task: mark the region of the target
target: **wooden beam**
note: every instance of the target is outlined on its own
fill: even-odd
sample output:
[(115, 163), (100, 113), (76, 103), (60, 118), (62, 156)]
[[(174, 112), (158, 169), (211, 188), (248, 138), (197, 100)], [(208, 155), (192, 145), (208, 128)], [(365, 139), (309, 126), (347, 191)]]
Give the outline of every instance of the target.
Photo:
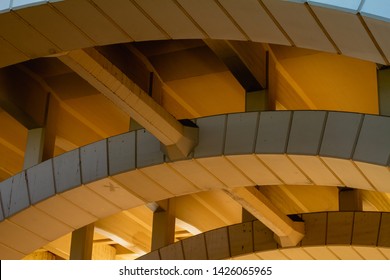
[(245, 41), (228, 41), (229, 46), (232, 48), (256, 79), (259, 83), (263, 89), (268, 87), (268, 52), (264, 44), (255, 42)]
[(363, 202), (360, 190), (351, 188), (344, 187), (346, 188), (340, 188), (339, 191), (339, 211), (362, 211), (363, 209)]
[(390, 68), (385, 68), (383, 69), (379, 69), (377, 72), (378, 89), (379, 99), (379, 111), (380, 115), (390, 116)]
[[(257, 78), (253, 75), (252, 70), (248, 68), (246, 64), (240, 56), (236, 48), (235, 48), (227, 41), (219, 40), (205, 39), (204, 41), (207, 45), (220, 59), (224, 63), (244, 89), (248, 92), (258, 91), (264, 88), (265, 85), (261, 85)], [(242, 44), (239, 45), (235, 44), (236, 45), (242, 48)], [(265, 70), (264, 75), (265, 77)]]
[(28, 132), (26, 148), (24, 155), (24, 162), (23, 169), (26, 169), (31, 167), (41, 162), (42, 160), (43, 151), (45, 135), (45, 129), (43, 128), (36, 128), (34, 129), (30, 129)]
[(115, 260), (116, 254), (116, 248), (113, 246), (107, 244), (95, 243), (93, 244), (92, 255), (92, 260)]
[(268, 57), (268, 101), (271, 108), (275, 108), (277, 103), (281, 104), (284, 107), (289, 110), (316, 110), (317, 108), (315, 104), (311, 100), (305, 93), (299, 85), (291, 76), (288, 72), (281, 64), (278, 60), (276, 56), (269, 45), (267, 45)]
[(174, 199), (171, 199), (160, 202), (160, 206), (154, 211), (153, 216), (152, 241), (151, 247), (152, 251), (156, 250), (160, 248), (168, 245), (174, 243), (175, 233), (175, 204)]
[(44, 250), (38, 250), (24, 257), (23, 260), (56, 260), (56, 255), (48, 251)]
[(303, 239), (305, 232), (303, 222), (295, 222), (293, 221), (279, 210), (260, 192), (254, 187), (242, 187), (229, 190), (226, 190), (226, 192), (262, 223), (274, 232), (274, 239), (283, 247), (288, 247), (295, 246)]
[(91, 260), (92, 256), (93, 237), (94, 231), (94, 227), (93, 223), (83, 227), (74, 231), (73, 231), (71, 240), (70, 259), (71, 260)]
[(119, 68), (103, 55), (96, 49), (91, 49), (72, 51), (65, 55), (58, 58), (102, 93), (110, 100), (131, 117), (160, 140), (167, 154), (172, 160), (185, 158), (193, 149), (197, 142), (198, 131), (196, 127), (184, 125), (174, 118), (158, 104), (143, 90), (134, 82)]

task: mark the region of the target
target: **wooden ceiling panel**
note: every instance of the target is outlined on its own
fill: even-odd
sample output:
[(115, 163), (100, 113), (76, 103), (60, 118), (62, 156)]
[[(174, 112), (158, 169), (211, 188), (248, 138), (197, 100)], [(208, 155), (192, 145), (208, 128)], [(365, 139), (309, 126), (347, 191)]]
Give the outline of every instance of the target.
[(320, 247), (316, 247), (314, 246), (312, 247), (307, 247), (303, 248), (307, 253), (315, 259), (320, 260), (339, 260), (339, 258), (331, 251), (326, 247), (324, 246)]
[(309, 254), (302, 248), (292, 248), (290, 249), (281, 249), (280, 251), (290, 259), (295, 260), (313, 260), (313, 257)]
[(387, 260), (386, 256), (377, 248), (368, 247), (358, 246), (354, 246), (354, 248), (357, 252), (359, 254), (366, 260)]
[[(168, 39), (166, 35), (148, 19), (148, 17), (139, 10), (131, 1), (125, 0), (118, 0), (114, 2), (107, 1), (103, 0), (93, 0), (94, 4), (96, 5), (108, 15), (111, 19), (114, 22), (134, 40), (137, 41), (144, 41), (151, 40)], [(127, 38), (128, 42), (131, 38)]]
[(311, 185), (313, 184), (306, 176), (301, 170), (299, 170), (289, 158), (283, 155), (272, 155), (260, 154), (256, 156), (258, 156), (263, 163), (275, 173), (278, 177), (282, 179), (285, 183), (295, 185)]
[(113, 176), (113, 178), (123, 185), (125, 187), (146, 201), (151, 202), (162, 200), (167, 198), (172, 197), (172, 194), (170, 193), (160, 185), (156, 182), (150, 179), (140, 171), (136, 170), (137, 171), (133, 171)]
[(365, 259), (352, 247), (348, 246), (328, 246), (328, 247), (339, 259), (350, 260), (360, 260)]
[[(357, 57), (365, 60), (374, 61), (378, 63), (384, 64), (386, 63), (382, 57), (356, 14), (315, 6), (311, 6), (319, 20), (343, 54), (348, 56)], [(340, 28), (341, 25), (344, 28)]]
[(0, 61), (0, 67), (4, 67), (10, 65), (27, 60), (29, 56), (27, 56), (4, 39), (0, 37), (0, 53), (5, 54), (1, 56)]
[(98, 45), (105, 45), (114, 43), (131, 41), (131, 38), (121, 30), (104, 14), (94, 5), (90, 1), (84, 0), (77, 1), (60, 1), (51, 3), (54, 7), (74, 24), (91, 39)]
[(199, 158), (195, 160), (206, 168), (215, 176), (227, 186), (232, 188), (236, 187), (247, 186), (252, 186), (257, 185), (250, 180), (233, 165), (229, 161), (224, 158), (217, 157), (215, 158)]
[[(61, 51), (55, 44), (51, 42), (29, 24), (24, 21), (18, 16), (12, 12), (0, 14), (0, 36), (6, 40), (11, 44), (30, 58), (35, 58), (43, 56), (50, 54), (55, 54), (61, 52)], [(34, 42), (33, 44), (30, 42)]]
[(390, 170), (386, 167), (379, 166), (367, 163), (359, 162), (355, 161), (357, 162), (355, 162), (358, 167), (372, 184), (373, 184), (374, 188), (380, 192), (389, 193), (390, 193)]
[(298, 47), (321, 50), (329, 52), (337, 52), (313, 17), (307, 7), (301, 3), (295, 3), (292, 1), (279, 1), (265, 0), (263, 2), (291, 39), (294, 44)]
[(210, 38), (217, 39), (245, 40), (247, 40), (245, 36), (236, 26), (231, 20), (225, 12), (221, 9), (217, 3), (213, 1), (203, 0), (196, 1), (186, 0), (178, 0), (178, 2), (187, 12), (200, 26), (208, 35)]
[(197, 192), (200, 190), (189, 181), (183, 177), (168, 165), (166, 163), (161, 165), (154, 166), (143, 168), (142, 171), (143, 173), (156, 182), (157, 182), (168, 191), (176, 196)]
[(340, 186), (341, 182), (340, 181), (318, 157), (299, 155), (290, 155), (289, 157), (316, 185), (335, 186)]
[(70, 226), (65, 224), (50, 216), (44, 212), (34, 207), (31, 207), (26, 210), (22, 212), (16, 214), (11, 217), (10, 221), (40, 236), (46, 240), (51, 241), (56, 239), (60, 237), (73, 230)]
[(185, 14), (172, 0), (162, 0), (158, 1), (148, 0), (135, 0), (135, 1), (163, 30), (173, 39), (179, 39), (202, 38), (205, 36), (189, 18)]
[(288, 260), (289, 258), (284, 254), (281, 251), (277, 250), (271, 250), (273, 251), (268, 251), (260, 252), (256, 253), (257, 256), (264, 260)]
[(167, 164), (178, 172), (184, 177), (191, 182), (200, 189), (204, 190), (208, 190), (222, 188), (224, 187), (223, 183), (220, 181), (204, 168), (194, 160), (190, 160), (186, 161), (178, 161)]
[(344, 160), (333, 158), (322, 157), (322, 159), (342, 181), (344, 185), (348, 187), (353, 187), (368, 190), (373, 190), (372, 186), (358, 169), (352, 162)]
[(266, 184), (273, 185), (278, 185), (282, 184), (281, 180), (266, 167), (256, 156), (252, 155), (236, 155), (232, 156), (227, 156), (227, 159), (231, 162), (244, 173), (254, 182), (258, 185), (262, 185)]
[[(25, 9), (19, 9), (14, 11), (37, 30), (39, 30), (45, 37), (49, 39), (57, 46), (63, 50), (69, 50), (88, 47), (94, 43), (61, 14), (48, 5), (39, 5)], [(63, 35), (67, 33), (67, 37)]]
[(387, 22), (383, 22), (383, 21), (368, 17), (363, 17), (364, 21), (367, 25), (369, 29), (369, 30), (373, 35), (381, 50), (384, 54), (386, 60), (390, 62), (390, 38), (386, 35), (390, 33), (390, 28)]
[(50, 215), (76, 229), (88, 224), (92, 223), (97, 220), (97, 218), (85, 211), (60, 196), (56, 196), (44, 201), (37, 204), (36, 207), (42, 211)]
[(145, 203), (144, 201), (134, 195), (130, 193), (119, 184), (110, 178), (105, 178), (85, 185), (92, 190), (113, 203), (119, 207), (124, 210), (142, 205)]
[(79, 187), (60, 194), (64, 198), (76, 205), (79, 205), (80, 207), (94, 216), (101, 218), (120, 212), (120, 208), (111, 203), (91, 190), (85, 186)]
[(291, 44), (269, 15), (260, 3), (262, 2), (255, 0), (243, 1), (227, 0), (219, 1), (223, 6), (246, 33), (252, 41), (261, 42), (268, 42), (274, 44), (290, 45)]

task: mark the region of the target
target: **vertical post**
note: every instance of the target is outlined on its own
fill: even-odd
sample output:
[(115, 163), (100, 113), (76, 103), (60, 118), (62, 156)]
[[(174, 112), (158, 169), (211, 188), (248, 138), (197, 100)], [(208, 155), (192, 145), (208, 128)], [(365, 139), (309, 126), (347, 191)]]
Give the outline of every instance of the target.
[(93, 244), (92, 251), (92, 259), (95, 260), (115, 260), (116, 254), (116, 248), (110, 245), (106, 244)]
[(72, 232), (71, 243), (70, 256), (70, 260), (91, 260), (92, 256), (93, 239), (94, 229), (94, 224), (90, 224), (88, 225), (83, 227)]
[(27, 143), (25, 152), (23, 169), (26, 169), (35, 165), (41, 162), (42, 161), (42, 157), (44, 144), (44, 139), (45, 129), (43, 128), (34, 128), (36, 129), (32, 129), (28, 130)]
[(255, 91), (250, 92), (246, 92), (245, 101), (245, 110), (246, 112), (257, 111), (262, 111), (269, 110), (268, 94), (266, 89)]
[(54, 156), (56, 136), (57, 132), (57, 122), (59, 109), (60, 105), (59, 104), (59, 100), (52, 95), (48, 95), (47, 100), (47, 105), (45, 119), (45, 127), (44, 142), (42, 159), (43, 161), (51, 158)]
[(52, 96), (48, 94), (45, 100), (46, 104), (44, 118), (44, 127), (32, 128), (28, 130), (27, 143), (25, 152), (23, 169), (26, 169), (35, 165), (54, 156), (55, 140), (56, 136), (57, 114), (59, 105), (57, 100), (55, 100)]
[[(270, 110), (271, 108), (268, 98), (268, 93), (267, 89), (257, 90), (259, 91), (246, 92), (245, 95), (245, 112), (261, 111)], [(242, 222), (248, 222), (253, 221), (258, 219), (255, 217), (248, 211), (244, 208), (242, 208)], [(265, 76), (267, 80), (268, 76), (268, 63), (266, 63), (265, 66)], [(268, 60), (268, 53), (266, 53), (266, 60)]]
[(159, 202), (159, 207), (154, 211), (153, 216), (152, 241), (151, 247), (152, 251), (168, 245), (174, 243), (175, 227), (175, 203), (174, 199), (170, 199)]
[(390, 116), (390, 68), (384, 68), (386, 69), (381, 69), (377, 71), (378, 88), (379, 100), (379, 111), (380, 115), (389, 116)]
[(339, 188), (339, 211), (362, 211), (363, 209), (363, 204), (361, 194), (359, 190), (350, 188)]
[(36, 251), (24, 257), (23, 260), (56, 260), (56, 255), (48, 251)]

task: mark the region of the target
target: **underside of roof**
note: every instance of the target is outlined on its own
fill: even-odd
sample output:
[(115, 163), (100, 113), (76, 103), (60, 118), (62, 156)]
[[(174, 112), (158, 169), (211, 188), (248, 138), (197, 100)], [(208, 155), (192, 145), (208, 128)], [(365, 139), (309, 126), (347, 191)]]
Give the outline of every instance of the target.
[[(381, 1), (181, 0), (52, 0), (9, 0), (0, 2), (0, 259), (71, 258), (71, 233), (92, 225), (93, 259), (134, 259), (140, 257), (158, 259), (224, 259), (229, 258), (274, 259), (389, 259), (390, 163), (390, 73), (390, 6)], [(171, 237), (164, 246), (154, 244), (157, 232), (155, 222), (159, 211), (172, 211), (173, 223)], [(345, 197), (353, 198), (354, 207), (344, 203)]]

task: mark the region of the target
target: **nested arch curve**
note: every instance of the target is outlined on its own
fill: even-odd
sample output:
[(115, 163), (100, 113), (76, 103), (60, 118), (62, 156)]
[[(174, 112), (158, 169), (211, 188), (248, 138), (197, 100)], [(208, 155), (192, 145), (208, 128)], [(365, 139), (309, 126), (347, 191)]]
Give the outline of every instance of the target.
[(387, 35), (390, 29), (390, 16), (387, 6), (376, 1), (374, 6), (370, 2), (353, 1), (353, 4), (330, 1), (286, 1), (264, 0), (260, 1), (248, 0), (238, 2), (229, 0), (179, 1), (166, 0), (162, 1), (105, 1), (101, 0), (59, 1), (46, 1), (42, 0), (20, 1), (3, 0), (0, 6), (0, 18), (3, 27), (0, 31), (0, 48), (3, 54), (0, 61), (0, 66), (6, 66), (30, 59), (51, 55), (57, 55), (70, 50), (127, 42), (172, 39), (216, 39), (260, 42), (294, 46), (340, 54), (384, 64), (389, 64), (390, 44)]
[[(288, 250), (292, 249), (303, 248), (307, 258), (320, 259), (342, 259), (342, 255), (338, 256), (337, 252), (340, 247), (345, 246), (357, 251), (356, 255), (360, 255), (363, 258), (375, 258), (386, 259), (385, 255), (381, 256), (380, 250), (386, 250), (390, 247), (389, 234), (390, 213), (370, 212), (323, 212), (319, 213), (308, 213), (300, 215), (305, 224), (306, 234), (302, 241), (294, 247), (281, 248), (273, 238), (273, 232), (258, 221), (247, 222), (223, 227), (185, 239), (151, 252), (139, 258), (141, 260), (217, 260), (235, 258), (245, 255), (256, 254), (260, 259), (273, 251), (281, 251), (288, 256)], [(367, 247), (379, 249), (378, 255), (369, 255), (364, 252)], [(318, 250), (319, 246), (323, 249)], [(321, 250), (322, 254), (317, 253)]]
[(144, 130), (130, 132), (99, 141), (61, 155), (30, 168), (0, 183), (1, 204), (0, 243), (2, 258), (18, 258), (69, 232), (109, 215), (150, 202), (193, 193), (215, 189), (262, 185), (324, 185), (344, 186), (390, 193), (389, 157), (390, 153), (390, 117), (340, 112), (314, 111), (274, 111), (269, 112), (252, 112), (213, 116), (195, 120), (199, 130), (199, 144), (187, 160), (170, 162), (161, 151), (160, 142), (152, 135)]

